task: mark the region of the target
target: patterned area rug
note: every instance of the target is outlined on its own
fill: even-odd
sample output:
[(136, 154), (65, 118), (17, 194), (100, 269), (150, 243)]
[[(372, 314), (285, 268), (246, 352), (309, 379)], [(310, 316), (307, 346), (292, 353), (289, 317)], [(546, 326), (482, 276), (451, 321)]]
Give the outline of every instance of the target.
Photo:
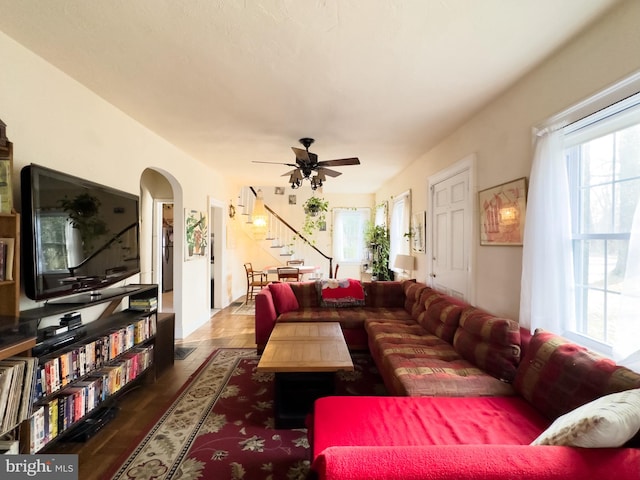
[(255, 302), (253, 299), (251, 300), (243, 303), (232, 311), (232, 315), (254, 315), (255, 313)]
[[(273, 374), (256, 373), (259, 358), (253, 349), (218, 349), (203, 365), (181, 392), (168, 410), (150, 429), (112, 478), (121, 480), (176, 479), (246, 479), (251, 480), (304, 479), (309, 469), (309, 446), (305, 429), (283, 430), (274, 429), (273, 406)], [(384, 386), (372, 360), (367, 354), (353, 356), (355, 372), (339, 372), (335, 392), (340, 395), (385, 395)]]

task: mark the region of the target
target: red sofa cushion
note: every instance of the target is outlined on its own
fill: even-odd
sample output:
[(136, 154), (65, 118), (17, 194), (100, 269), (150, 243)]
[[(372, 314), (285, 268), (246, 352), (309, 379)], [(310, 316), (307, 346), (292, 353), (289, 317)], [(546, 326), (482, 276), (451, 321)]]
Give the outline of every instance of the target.
[(452, 345), (455, 333), (459, 324), (461, 314), (465, 306), (461, 304), (454, 303), (444, 296), (432, 291), (436, 294), (424, 294), (422, 299), (426, 309), (418, 318), (418, 322), (428, 331)]
[(270, 283), (268, 287), (272, 295), (276, 310), (280, 313), (284, 313), (297, 310), (299, 307), (298, 301), (289, 283)]
[(428, 289), (431, 290), (426, 284), (417, 282), (412, 280), (407, 280), (402, 283), (405, 296), (404, 309), (415, 319), (417, 319), (419, 314), (424, 310), (424, 304), (420, 300), (424, 291)]
[(640, 375), (624, 367), (616, 365), (612, 360), (601, 356), (558, 335), (538, 329), (529, 342), (526, 353), (521, 362), (514, 383), (514, 388), (543, 414), (552, 420), (588, 402), (607, 394), (640, 387)]
[(325, 449), (332, 446), (388, 446), (486, 444), (500, 444), (529, 445), (550, 423), (521, 397), (345, 397), (322, 397), (315, 402), (313, 418), (312, 454), (314, 459)]
[(395, 281), (375, 281), (373, 282), (367, 282), (363, 284), (365, 295), (365, 306), (370, 307), (404, 308), (405, 297), (403, 287), (403, 282)]
[(506, 382), (511, 382), (515, 378), (516, 370), (520, 360), (520, 332), (518, 323), (513, 320), (497, 317), (480, 309), (471, 306), (464, 309), (460, 317), (459, 326), (455, 334), (453, 344), (455, 349), (462, 357), (494, 377)]

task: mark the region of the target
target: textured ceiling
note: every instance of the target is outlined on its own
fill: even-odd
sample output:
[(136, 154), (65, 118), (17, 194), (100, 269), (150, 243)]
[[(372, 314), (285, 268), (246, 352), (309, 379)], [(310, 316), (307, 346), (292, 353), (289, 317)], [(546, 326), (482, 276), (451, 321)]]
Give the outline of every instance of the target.
[(327, 181), (325, 192), (373, 192), (487, 102), (618, 1), (614, 0), (235, 0), (47, 0), (0, 0), (0, 30), (189, 154), (247, 185), (284, 185), (287, 166), (255, 164), (250, 161), (294, 162), (293, 147), (301, 137), (314, 137), (317, 143), (310, 149), (322, 160), (358, 156), (362, 165), (336, 168), (344, 175)]

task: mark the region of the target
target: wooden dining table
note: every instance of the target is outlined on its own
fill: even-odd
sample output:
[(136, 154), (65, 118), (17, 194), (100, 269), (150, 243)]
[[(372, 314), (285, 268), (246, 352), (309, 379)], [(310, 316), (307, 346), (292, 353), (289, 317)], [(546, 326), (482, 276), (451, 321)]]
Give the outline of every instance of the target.
[(272, 274), (277, 275), (277, 269), (280, 268), (285, 267), (298, 268), (301, 275), (312, 274), (319, 270), (319, 266), (305, 265), (275, 265), (273, 266), (263, 267), (262, 272), (267, 275)]

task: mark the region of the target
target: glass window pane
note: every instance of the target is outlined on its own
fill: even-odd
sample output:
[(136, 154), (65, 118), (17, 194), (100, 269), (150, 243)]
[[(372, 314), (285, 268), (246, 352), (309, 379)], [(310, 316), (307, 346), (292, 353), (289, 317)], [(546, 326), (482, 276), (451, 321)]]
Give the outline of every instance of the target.
[(582, 332), (591, 337), (604, 342), (606, 340), (605, 331), (605, 296), (604, 292), (591, 289), (587, 290), (587, 301), (588, 319), (587, 332)]
[(611, 161), (613, 153), (614, 143), (614, 135), (610, 134), (590, 141), (582, 146), (582, 179), (581, 183), (584, 185), (597, 185), (613, 181), (613, 165)]
[(605, 185), (582, 189), (581, 195), (581, 213), (580, 231), (585, 234), (602, 233), (612, 232), (612, 191), (610, 183)]
[(585, 265), (584, 279), (586, 279), (586, 284), (591, 287), (604, 288), (606, 260), (605, 253), (605, 242), (601, 240), (590, 240), (585, 242), (584, 256), (583, 261)]
[(640, 177), (640, 124), (625, 129), (617, 133), (616, 142), (617, 151), (616, 152), (617, 159), (616, 164), (616, 179), (621, 180)]
[[(616, 200), (614, 216), (614, 227), (613, 231), (616, 233), (630, 233), (632, 226), (633, 218), (640, 195), (640, 178), (623, 181), (615, 184), (615, 198)], [(640, 165), (640, 156), (637, 161)]]
[(607, 243), (607, 256), (606, 260), (607, 280), (607, 290), (614, 292), (621, 293), (626, 268), (628, 245), (628, 240), (609, 240)]

